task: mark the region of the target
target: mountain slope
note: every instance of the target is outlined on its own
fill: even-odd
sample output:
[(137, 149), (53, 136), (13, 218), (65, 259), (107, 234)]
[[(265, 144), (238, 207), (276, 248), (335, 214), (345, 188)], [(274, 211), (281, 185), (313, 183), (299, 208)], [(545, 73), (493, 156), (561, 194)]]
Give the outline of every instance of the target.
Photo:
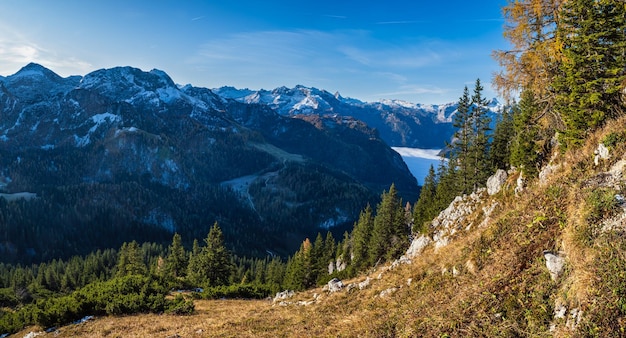
[(513, 172), (494, 195), (482, 191), (456, 200), (432, 222), (430, 234), (415, 240), (406, 257), (388, 266), (378, 267), (358, 278), (342, 283), (347, 286), (337, 293), (315, 288), (270, 305), (267, 301), (197, 301), (198, 313), (188, 317), (154, 316), (110, 317), (59, 329), (60, 336), (83, 336), (113, 334), (123, 329), (126, 336), (190, 334), (246, 337), (297, 336), (425, 336), (474, 337), (497, 336), (515, 337), (524, 336), (551, 337), (591, 336), (610, 337), (623, 336), (626, 314), (626, 282), (623, 277), (626, 261), (624, 185), (626, 181), (626, 119), (621, 119), (589, 138), (585, 147), (561, 155), (556, 154), (537, 180), (526, 181), (525, 188), (516, 191), (519, 174)]
[(249, 105), (222, 98), (205, 88), (178, 87), (167, 74), (158, 70), (146, 72), (128, 66), (95, 71), (86, 75), (63, 78), (38, 64), (29, 64), (13, 75), (0, 79), (0, 187), (5, 194), (28, 192), (36, 194), (37, 198), (10, 203), (0, 197), (0, 211), (4, 214), (0, 243), (3, 260), (42, 260), (88, 252), (99, 248), (118, 247), (122, 242), (131, 240), (164, 242), (170, 240), (173, 230), (182, 233), (187, 240), (204, 237), (215, 220), (221, 223), (232, 249), (241, 254), (264, 254), (268, 251), (284, 254), (294, 252), (302, 238), (334, 226), (339, 233), (356, 218), (364, 203), (374, 203), (382, 191), (394, 183), (408, 201), (416, 200), (418, 189), (416, 182), (399, 156), (379, 139), (375, 132), (356, 122), (328, 120), (322, 127), (301, 119), (281, 116), (263, 105)]

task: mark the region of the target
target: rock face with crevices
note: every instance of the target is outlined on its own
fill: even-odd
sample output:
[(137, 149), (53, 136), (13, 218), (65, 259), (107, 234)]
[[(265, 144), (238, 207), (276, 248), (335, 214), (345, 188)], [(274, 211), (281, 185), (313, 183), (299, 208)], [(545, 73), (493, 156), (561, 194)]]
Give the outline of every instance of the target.
[(342, 290), (344, 286), (343, 282), (337, 278), (334, 278), (328, 282), (324, 287), (323, 289), (331, 293), (337, 292)]
[(487, 189), (481, 188), (469, 195), (457, 196), (445, 210), (444, 210), (432, 221), (431, 226), (434, 229), (433, 234), (433, 241), (436, 248), (446, 246), (449, 242), (452, 236), (460, 230), (466, 230), (470, 228), (472, 224), (466, 224), (465, 220), (470, 215), (478, 208)]
[(508, 177), (507, 172), (501, 169), (498, 169), (487, 181), (487, 191), (490, 196), (493, 195), (497, 194), (502, 188)]

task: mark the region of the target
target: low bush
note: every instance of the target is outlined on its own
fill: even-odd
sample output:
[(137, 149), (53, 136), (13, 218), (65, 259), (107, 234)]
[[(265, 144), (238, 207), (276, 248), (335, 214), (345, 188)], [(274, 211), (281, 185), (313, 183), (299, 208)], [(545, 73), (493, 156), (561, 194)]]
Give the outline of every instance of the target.
[(272, 295), (272, 289), (270, 286), (263, 284), (244, 284), (242, 285), (237, 285), (223, 286), (211, 287), (203, 290), (202, 297), (206, 299), (218, 299), (225, 298), (230, 299), (234, 298), (251, 299), (262, 299)]
[(191, 315), (195, 311), (195, 307), (193, 299), (186, 299), (182, 294), (178, 294), (175, 299), (168, 303), (168, 307), (166, 313), (170, 314), (181, 315)]

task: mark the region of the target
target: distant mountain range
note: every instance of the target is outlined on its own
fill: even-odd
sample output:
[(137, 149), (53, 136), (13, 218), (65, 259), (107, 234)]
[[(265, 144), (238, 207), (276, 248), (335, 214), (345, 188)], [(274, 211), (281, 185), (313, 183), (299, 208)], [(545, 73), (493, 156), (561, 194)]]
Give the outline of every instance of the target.
[[(369, 127), (359, 119), (358, 113), (383, 115), (374, 106), (300, 87), (256, 94), (277, 103), (253, 102), (249, 93), (226, 88), (216, 90), (175, 84), (167, 74), (158, 70), (146, 72), (128, 66), (98, 70), (83, 76), (61, 77), (39, 64), (29, 64), (13, 75), (0, 78), (0, 220), (0, 258), (6, 261), (34, 261), (85, 253), (100, 248), (118, 247), (125, 240), (169, 242), (174, 231), (181, 233), (186, 241), (204, 238), (214, 220), (220, 223), (230, 247), (240, 254), (262, 255), (268, 252), (286, 254), (295, 251), (304, 237), (329, 229), (339, 232), (350, 226), (366, 203), (375, 203), (380, 193), (394, 183), (406, 201), (414, 202), (418, 194), (417, 183), (398, 154), (379, 136), (384, 134)], [(314, 114), (312, 108), (326, 105), (324, 113)], [(434, 123), (438, 119), (419, 118)], [(392, 121), (395, 113), (386, 115)]]
[[(452, 123), (452, 117), (457, 108), (457, 102), (438, 105), (416, 104), (398, 100), (382, 100), (378, 102), (364, 102), (354, 99), (342, 97), (339, 93), (332, 94), (328, 91), (300, 86), (293, 88), (280, 87), (270, 91), (266, 90), (255, 91), (230, 87), (217, 88), (211, 91), (224, 98), (233, 99), (239, 102), (250, 104), (261, 104), (267, 106), (281, 115), (286, 116), (311, 115), (352, 117), (364, 122), (371, 128), (375, 128), (380, 136), (389, 146), (431, 149), (440, 149), (444, 147), (446, 142), (451, 140), (454, 130)], [(491, 99), (488, 106), (493, 119), (504, 107), (495, 99)]]

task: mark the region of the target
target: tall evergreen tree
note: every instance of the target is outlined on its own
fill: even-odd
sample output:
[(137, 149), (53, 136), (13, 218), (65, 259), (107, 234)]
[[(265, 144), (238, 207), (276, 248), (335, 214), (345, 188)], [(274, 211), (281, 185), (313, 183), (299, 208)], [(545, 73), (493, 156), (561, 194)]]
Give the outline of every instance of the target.
[(187, 269), (187, 280), (197, 286), (202, 285), (205, 281), (201, 253), (201, 247), (200, 247), (197, 239), (194, 239), (191, 252), (189, 258)]
[(230, 254), (224, 244), (223, 232), (216, 221), (210, 230), (206, 239), (206, 247), (203, 248), (201, 253), (202, 261), (202, 266), (205, 272), (206, 280), (210, 286), (223, 285), (228, 284), (229, 278), (232, 271), (231, 258)]
[(369, 203), (364, 210), (360, 213), (358, 221), (355, 224), (351, 235), (352, 245), (352, 255), (351, 266), (354, 272), (360, 271), (367, 267), (370, 261), (368, 253), (368, 249), (371, 235), (374, 225), (374, 218), (373, 211)]
[(489, 153), (489, 157), (492, 169), (503, 169), (505, 170), (509, 168), (509, 162), (511, 151), (511, 145), (513, 141), (515, 132), (514, 129), (513, 114), (510, 108), (505, 108), (496, 124), (493, 135), (493, 139)]
[[(471, 101), (472, 105), (471, 114), (471, 133), (473, 136), (470, 141), (469, 156), (470, 164), (466, 167), (470, 168), (469, 182), (471, 182), (470, 189), (473, 190), (485, 184), (488, 177), (492, 174), (492, 170), (489, 160), (489, 138), (490, 124), (491, 120), (487, 114), (488, 110), (487, 106), (489, 101), (483, 97), (482, 92), (484, 88), (481, 84), (480, 79), (476, 79), (475, 85)], [(466, 190), (465, 193), (472, 192)]]
[(423, 185), (421, 189), (419, 199), (415, 205), (413, 214), (414, 222), (413, 232), (425, 233), (428, 229), (426, 227), (426, 223), (434, 218), (438, 212), (435, 202), (436, 197), (437, 185), (436, 179), (437, 179), (434, 167), (431, 164), (427, 176), (425, 177)]
[(301, 245), (299, 249), (288, 261), (285, 276), (285, 286), (294, 290), (303, 290), (310, 286), (314, 285), (315, 280), (313, 280), (311, 270), (311, 253), (312, 245), (307, 237)]
[[(124, 276), (134, 274), (138, 274), (145, 275), (147, 272), (147, 268), (144, 262), (143, 258), (143, 254), (137, 242), (133, 241), (129, 243), (123, 243), (120, 249), (117, 267), (117, 276)], [(66, 273), (66, 276), (71, 276)]]
[(567, 144), (580, 144), (588, 133), (598, 127), (608, 118), (612, 118), (624, 114), (623, 89), (626, 82), (626, 7), (623, 0), (567, 0), (563, 7), (561, 23), (558, 30), (558, 36), (563, 42), (563, 61), (560, 68), (562, 75), (555, 78), (553, 85), (557, 92), (557, 103), (566, 126), (563, 135)]
[(324, 243), (324, 248), (322, 256), (322, 261), (324, 265), (324, 269), (318, 276), (317, 283), (325, 282), (329, 273), (329, 265), (334, 261), (336, 252), (336, 248), (337, 244), (331, 232), (328, 231), (325, 238)]
[(455, 197), (463, 193), (463, 189), (459, 183), (458, 185), (457, 173), (455, 163), (451, 157), (448, 161), (442, 160), (439, 165), (437, 172), (437, 184), (435, 198), (435, 208), (438, 212), (448, 207)]
[(182, 244), (182, 240), (181, 236), (177, 233), (175, 233), (172, 240), (172, 243), (169, 248), (169, 252), (166, 258), (165, 266), (166, 274), (173, 277), (185, 277), (187, 270), (188, 257)]
[(275, 257), (268, 263), (267, 267), (267, 271), (266, 275), (265, 282), (270, 285), (277, 291), (283, 285), (286, 273), (285, 269), (287, 265), (279, 259), (281, 258)]
[(382, 192), (381, 201), (377, 207), (374, 219), (374, 225), (370, 241), (369, 252), (370, 264), (374, 264), (380, 260), (385, 261), (391, 260), (400, 256), (408, 247), (408, 243), (409, 229), (405, 217), (401, 199), (398, 195), (394, 185), (392, 184), (388, 192)]
[(520, 102), (514, 106), (513, 113), (513, 121), (514, 135), (511, 146), (510, 159), (510, 165), (520, 168), (523, 174), (529, 177), (537, 176), (539, 163), (538, 147), (537, 143), (539, 134), (539, 128), (533, 119), (539, 109), (540, 109), (536, 101), (534, 94), (530, 91), (522, 91)]
[(465, 86), (462, 96), (459, 100), (457, 109), (453, 119), (453, 126), (456, 130), (453, 142), (449, 145), (450, 163), (457, 172), (456, 178), (458, 185), (462, 191), (467, 192), (471, 189), (471, 170), (470, 149), (472, 145), (473, 137), (472, 110), (471, 100), (467, 86)]
[(317, 281), (319, 276), (327, 274), (327, 266), (328, 262), (325, 262), (324, 252), (325, 250), (325, 243), (322, 234), (318, 232), (316, 239), (312, 245), (310, 262), (311, 260), (311, 279)]

